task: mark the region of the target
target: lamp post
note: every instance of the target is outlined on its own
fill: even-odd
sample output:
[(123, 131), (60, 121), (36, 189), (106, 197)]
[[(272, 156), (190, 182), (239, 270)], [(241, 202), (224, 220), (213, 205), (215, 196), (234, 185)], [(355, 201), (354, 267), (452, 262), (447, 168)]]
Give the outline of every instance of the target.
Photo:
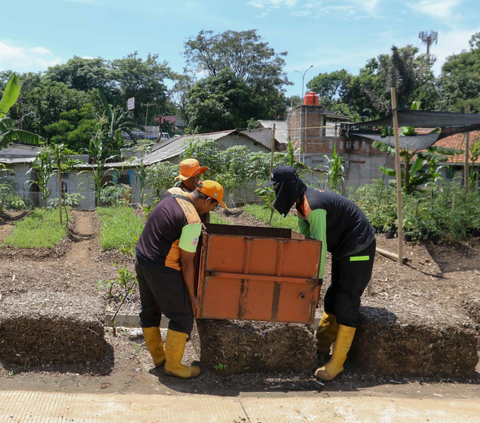
[(302, 73), (302, 72), (295, 70), (295, 72), (297, 72), (301, 74), (302, 76), (302, 102), (303, 104), (304, 90), (304, 80), (306, 72), (310, 69), (314, 67), (313, 66), (312, 64), (311, 66)]

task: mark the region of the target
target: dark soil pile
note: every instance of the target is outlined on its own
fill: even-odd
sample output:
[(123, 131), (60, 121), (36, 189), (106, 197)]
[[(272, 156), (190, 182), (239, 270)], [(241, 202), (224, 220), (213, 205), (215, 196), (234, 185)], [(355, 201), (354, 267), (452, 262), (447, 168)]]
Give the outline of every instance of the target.
[(361, 307), (361, 324), (357, 330), (349, 357), (354, 359), (357, 365), (366, 371), (393, 377), (408, 376), (464, 378), (473, 376), (478, 361), (477, 350), (477, 337), (475, 331), (470, 328), (460, 327), (446, 317), (439, 328), (435, 327), (423, 319), (408, 318), (404, 315), (402, 319), (383, 308), (369, 307)]
[(196, 349), (200, 349), (201, 365), (211, 370), (217, 370), (221, 369), (223, 374), (237, 374), (263, 372), (262, 373), (288, 371), (300, 372), (307, 370), (313, 371), (317, 364), (315, 338), (310, 326), (298, 324), (289, 324), (249, 321), (198, 319), (196, 323), (199, 337), (192, 335), (193, 342), (197, 344)]

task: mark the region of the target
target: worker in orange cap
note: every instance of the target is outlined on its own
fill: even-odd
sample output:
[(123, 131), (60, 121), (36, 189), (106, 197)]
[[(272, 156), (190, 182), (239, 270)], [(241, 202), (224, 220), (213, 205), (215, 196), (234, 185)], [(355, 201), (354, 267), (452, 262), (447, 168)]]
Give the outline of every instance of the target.
[[(227, 208), (223, 201), (224, 188), (216, 181), (205, 181), (190, 193), (178, 188), (173, 188), (167, 191), (151, 213), (136, 246), (136, 260), (135, 267), (139, 287), (141, 304), (140, 321), (146, 344), (156, 367), (165, 364), (164, 370), (166, 374), (184, 378), (196, 377), (200, 372), (200, 368), (195, 366), (185, 366), (181, 364), (187, 336), (192, 330), (197, 302), (194, 291), (194, 279), (195, 271), (194, 260), (202, 226), (199, 214), (208, 213), (220, 204), (223, 208)], [(165, 349), (161, 338), (160, 323), (162, 314), (170, 319)]]
[(200, 181), (201, 175), (207, 171), (208, 167), (204, 166), (200, 166), (198, 160), (190, 158), (185, 160), (181, 161), (179, 165), (180, 171), (179, 175), (174, 180), (181, 180), (180, 188), (185, 191), (191, 192), (195, 190), (198, 185)]
[[(204, 166), (200, 166), (199, 161), (195, 159), (189, 158), (181, 161), (179, 165), (180, 171), (179, 175), (174, 180), (181, 180), (180, 187), (183, 191), (188, 192), (194, 191), (201, 182), (201, 175), (207, 171), (208, 167)], [(201, 221), (205, 224), (210, 222), (210, 216), (208, 212), (204, 214), (200, 215)]]

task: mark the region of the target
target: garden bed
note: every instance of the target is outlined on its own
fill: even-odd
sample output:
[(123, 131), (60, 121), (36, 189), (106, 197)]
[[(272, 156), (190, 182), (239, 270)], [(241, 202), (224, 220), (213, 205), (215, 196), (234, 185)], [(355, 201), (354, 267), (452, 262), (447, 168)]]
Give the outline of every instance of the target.
[[(369, 378), (396, 377), (434, 377), (446, 376), (461, 380), (480, 381), (478, 370), (474, 372), (480, 329), (480, 238), (472, 238), (458, 246), (405, 243), (404, 254), (408, 259), (407, 265), (401, 267), (395, 262), (377, 254), (372, 283), (362, 299), (362, 323), (344, 374), (329, 386), (341, 386)], [(0, 325), (10, 331), (16, 324), (25, 329), (15, 342), (26, 342), (22, 351), (31, 351), (35, 348), (45, 352), (42, 358), (33, 354), (31, 361), (8, 359), (13, 352), (4, 353), (0, 374), (44, 371), (38, 364), (49, 362), (49, 372), (68, 372), (99, 375), (110, 373), (148, 380), (152, 365), (141, 334), (129, 337), (120, 331), (120, 338), (113, 338), (108, 330), (105, 334), (102, 359), (99, 342), (85, 334), (96, 332), (102, 321), (102, 314), (113, 310), (119, 299), (118, 295), (105, 302), (105, 292), (97, 288), (97, 281), (116, 278), (117, 270), (111, 262), (118, 262), (133, 271), (133, 259), (115, 251), (101, 252), (98, 236), (99, 223), (95, 212), (74, 212), (70, 240), (66, 242), (64, 254), (33, 260), (24, 252), (6, 256), (6, 249), (0, 249), (2, 264), (0, 268)], [(200, 390), (241, 383), (245, 386), (255, 386), (267, 378), (282, 386), (292, 386), (314, 389), (315, 381), (310, 370), (279, 373), (279, 369), (262, 379), (255, 372), (266, 368), (261, 366), (242, 376), (225, 376), (214, 366), (220, 364), (234, 365), (220, 361), (218, 348), (210, 363), (204, 355), (205, 368), (199, 380), (188, 385)], [(266, 226), (238, 208), (225, 213), (219, 210), (219, 216), (233, 224), (253, 226)], [(40, 337), (41, 332), (59, 337), (52, 331), (54, 326), (63, 326), (61, 339), (78, 342), (69, 357), (65, 344), (48, 350), (50, 335)], [(135, 314), (139, 312), (138, 292), (134, 291), (121, 313)], [(376, 239), (380, 248), (395, 252), (397, 241), (382, 234)], [(283, 336), (279, 337), (269, 348), (280, 356), (288, 354), (281, 344)], [(191, 362), (200, 358), (189, 341), (184, 361)], [(228, 340), (232, 350), (242, 351), (234, 336)], [(322, 289), (322, 298), (329, 283), (329, 271)], [(84, 353), (93, 341), (92, 355)], [(27, 334), (36, 327), (34, 340)], [(313, 338), (313, 331), (306, 343), (307, 350)], [(241, 323), (238, 328), (247, 327), (251, 323)], [(321, 306), (317, 311), (317, 317), (323, 312)], [(73, 362), (83, 355), (82, 362)], [(252, 326), (252, 334), (259, 332)], [(57, 358), (51, 355), (57, 349)], [(9, 343), (15, 336), (9, 335)], [(72, 340), (77, 332), (78, 339)]]

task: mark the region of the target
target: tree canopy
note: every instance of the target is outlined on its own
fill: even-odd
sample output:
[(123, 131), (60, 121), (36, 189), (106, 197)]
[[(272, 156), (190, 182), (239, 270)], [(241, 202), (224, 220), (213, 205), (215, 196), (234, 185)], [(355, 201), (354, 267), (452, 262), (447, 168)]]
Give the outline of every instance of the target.
[[(16, 102), (10, 107), (5, 125), (12, 135), (18, 129), (26, 130), (44, 137), (54, 143), (62, 143), (72, 150), (79, 151), (87, 146), (98, 128), (99, 120), (106, 119), (123, 129), (122, 122), (131, 119), (143, 127), (148, 106), (148, 124), (155, 125), (162, 120), (157, 117), (174, 114), (184, 117), (189, 132), (208, 132), (229, 129), (250, 127), (260, 119), (285, 119), (288, 108), (303, 104), (297, 95), (285, 96), (286, 87), (291, 84), (285, 71), (287, 52), (276, 52), (254, 29), (242, 31), (229, 30), (224, 32), (202, 31), (184, 42), (185, 71), (176, 74), (158, 54), (149, 54), (143, 58), (136, 52), (114, 60), (74, 57), (63, 64), (49, 67), (44, 74), (29, 72), (17, 75), (18, 84), (21, 88)], [(472, 34), (469, 50), (448, 56), (437, 79), (432, 72), (433, 59), (411, 45), (397, 47), (371, 58), (355, 74), (343, 69), (317, 75), (307, 82), (307, 87), (319, 94), (321, 105), (326, 109), (349, 117), (354, 121), (379, 117), (388, 112), (391, 106), (390, 87), (396, 86), (398, 108), (407, 108), (415, 101), (420, 101), (424, 110), (463, 112), (467, 103), (473, 113), (480, 113), (480, 33)], [(0, 92), (5, 90), (12, 71), (0, 71)], [(135, 97), (135, 111), (127, 117), (125, 105), (129, 97)], [(97, 89), (102, 92), (113, 116), (110, 120), (105, 114), (105, 105), (99, 99)], [(121, 143), (116, 132), (110, 143), (118, 149)]]
[(470, 47), (470, 51), (463, 51), (458, 54), (454, 54), (448, 57), (442, 68), (442, 72), (439, 78), (439, 84), (441, 101), (440, 106), (445, 110), (456, 112), (464, 112), (465, 104), (469, 103), (471, 107), (471, 112), (480, 113), (480, 32), (473, 35), (469, 41)]
[[(212, 113), (219, 118), (226, 113), (230, 115), (241, 116), (242, 123), (253, 117), (257, 119), (279, 118), (284, 116), (286, 109), (284, 91), (284, 87), (290, 83), (284, 70), (286, 52), (277, 53), (257, 34), (256, 30), (251, 30), (238, 32), (229, 30), (219, 34), (215, 34), (211, 31), (200, 31), (197, 37), (186, 40), (184, 53), (188, 69), (195, 74), (199, 73), (205, 75), (205, 79), (211, 80), (218, 77), (225, 78), (225, 70), (229, 71), (229, 79), (239, 81), (243, 84), (245, 93), (255, 105), (256, 116), (244, 115), (243, 104), (239, 109), (235, 102), (228, 101), (220, 108), (221, 97), (217, 98), (215, 108), (210, 106), (206, 112), (212, 117)], [(194, 98), (199, 89), (190, 91), (188, 97), (192, 103), (197, 104), (199, 100)], [(191, 118), (188, 111), (192, 111), (192, 107), (187, 107), (187, 117), (190, 122)], [(188, 127), (193, 128), (194, 123)], [(212, 112), (216, 108), (217, 112)]]

